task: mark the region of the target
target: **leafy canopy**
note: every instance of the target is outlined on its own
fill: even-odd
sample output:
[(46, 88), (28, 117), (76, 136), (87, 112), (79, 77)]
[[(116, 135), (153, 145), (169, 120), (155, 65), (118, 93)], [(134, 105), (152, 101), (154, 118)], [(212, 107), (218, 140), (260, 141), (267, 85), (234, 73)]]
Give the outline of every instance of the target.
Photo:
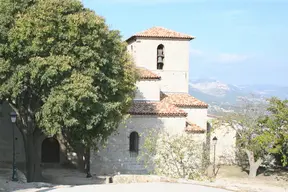
[[(135, 69), (126, 52), (126, 45), (122, 41), (118, 31), (109, 30), (104, 19), (88, 9), (84, 8), (79, 0), (30, 0), (23, 1), (1, 0), (0, 11), (5, 10), (0, 16), (0, 98), (9, 102), (18, 114), (23, 132), (28, 134), (39, 128), (48, 134), (54, 134), (66, 130), (74, 139), (91, 141), (96, 138), (105, 140), (117, 127), (119, 122), (127, 111), (134, 95), (135, 85), (136, 80)], [(34, 123), (34, 127), (28, 124), (28, 116)]]
[(274, 97), (270, 99), (269, 98), (268, 114), (260, 121), (265, 130), (265, 131), (262, 138), (261, 136), (261, 142), (271, 146), (270, 153), (276, 154), (280, 155), (281, 162), (283, 166), (287, 166), (288, 164), (288, 100), (281, 100), (275, 97)]
[(237, 140), (238, 147), (253, 152), (256, 158), (263, 158), (269, 154), (273, 154), (279, 157), (280, 155), (281, 162), (283, 166), (287, 166), (288, 162), (288, 100), (281, 100), (275, 97), (269, 98), (267, 103), (258, 103), (254, 101), (243, 100), (240, 108), (237, 112), (233, 112), (225, 115), (217, 124), (221, 123), (225, 123), (235, 129), (238, 135)]
[(183, 133), (179, 134), (171, 134), (164, 130), (152, 129), (142, 134), (146, 137), (145, 138), (141, 152), (140, 156), (138, 158), (139, 161), (143, 161), (147, 168), (159, 175), (168, 176), (175, 178), (203, 179), (205, 179), (202, 168), (202, 162), (203, 160), (201, 144), (200, 142), (194, 141), (191, 135)]
[(244, 98), (240, 100), (237, 110), (233, 112), (229, 112), (225, 114), (215, 122), (216, 127), (223, 125), (223, 124), (235, 130), (237, 135), (236, 144), (239, 149), (248, 150), (252, 152), (257, 159), (266, 155), (268, 149), (266, 143), (261, 143), (260, 140), (264, 133), (264, 131), (260, 125), (259, 121), (265, 114), (266, 108), (266, 104), (257, 102), (255, 98), (251, 97), (252, 98)]

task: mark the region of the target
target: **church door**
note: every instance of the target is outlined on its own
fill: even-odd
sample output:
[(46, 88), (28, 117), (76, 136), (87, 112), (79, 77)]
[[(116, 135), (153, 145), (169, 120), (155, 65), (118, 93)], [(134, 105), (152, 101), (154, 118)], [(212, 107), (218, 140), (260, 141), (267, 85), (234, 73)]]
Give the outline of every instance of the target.
[(43, 163), (59, 163), (60, 161), (60, 149), (59, 142), (54, 138), (47, 138), (42, 142), (41, 153), (41, 159)]

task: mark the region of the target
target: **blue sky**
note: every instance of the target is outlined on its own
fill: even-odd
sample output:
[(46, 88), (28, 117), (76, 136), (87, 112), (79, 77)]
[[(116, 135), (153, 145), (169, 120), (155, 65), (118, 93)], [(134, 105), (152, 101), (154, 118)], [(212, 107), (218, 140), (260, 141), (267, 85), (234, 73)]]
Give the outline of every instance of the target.
[(191, 41), (190, 74), (190, 79), (201, 78), (210, 78), (233, 84), (268, 84), (288, 86), (288, 0), (82, 0), (85, 6), (91, 8), (98, 14), (106, 18), (107, 23), (111, 28), (120, 30), (123, 38), (127, 38), (136, 33), (154, 26), (160, 26), (195, 36), (197, 38)]

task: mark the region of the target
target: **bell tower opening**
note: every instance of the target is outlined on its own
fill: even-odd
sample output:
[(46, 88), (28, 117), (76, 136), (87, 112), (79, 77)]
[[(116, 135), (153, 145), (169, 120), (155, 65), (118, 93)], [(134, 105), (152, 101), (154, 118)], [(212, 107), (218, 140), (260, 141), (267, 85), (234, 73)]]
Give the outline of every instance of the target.
[(164, 54), (164, 46), (165, 45), (162, 44), (158, 45), (157, 50), (157, 69), (159, 70), (163, 70), (164, 62), (164, 57), (165, 59)]

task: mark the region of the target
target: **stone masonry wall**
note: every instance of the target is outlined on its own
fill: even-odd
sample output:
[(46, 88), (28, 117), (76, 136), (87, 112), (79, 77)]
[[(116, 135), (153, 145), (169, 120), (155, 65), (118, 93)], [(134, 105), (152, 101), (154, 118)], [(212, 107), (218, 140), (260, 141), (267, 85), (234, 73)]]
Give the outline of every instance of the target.
[(214, 162), (214, 146), (212, 141), (213, 137), (217, 136), (217, 142), (215, 150), (215, 158), (216, 164), (223, 164), (228, 165), (235, 164), (236, 162), (236, 131), (234, 130), (230, 127), (226, 125), (223, 125), (219, 127), (213, 127), (213, 123), (212, 126), (212, 130), (210, 140), (211, 138), (210, 147), (210, 162)]
[(12, 110), (8, 103), (4, 102), (1, 106), (0, 127), (0, 162), (11, 162), (12, 160), (12, 152), (13, 152), (12, 148), (12, 144), (13, 140), (12, 133), (13, 126), (14, 126), (15, 132), (15, 145), (16, 157), (16, 161), (21, 163), (25, 161), (25, 154), (23, 142), (21, 133), (20, 132), (16, 126), (12, 124), (10, 116), (10, 112), (12, 112)]
[[(26, 160), (25, 159), (25, 151), (22, 136), (17, 126), (12, 124), (10, 116), (10, 112), (12, 112), (12, 110), (8, 103), (4, 102), (4, 103), (0, 105), (1, 114), (0, 119), (0, 162), (5, 162), (9, 163), (12, 162), (12, 156), (13, 150), (12, 146), (13, 142), (12, 133), (13, 126), (14, 126), (15, 132), (15, 141), (16, 163), (19, 164), (24, 164)], [(60, 164), (64, 162), (66, 162), (66, 149), (60, 138), (58, 138), (58, 141), (60, 145)], [(39, 157), (41, 158), (41, 146), (43, 141), (46, 137), (45, 135), (41, 135), (36, 142), (38, 147), (37, 148)]]
[(109, 138), (107, 146), (103, 148), (98, 152), (92, 152), (91, 159), (91, 172), (94, 173), (103, 175), (108, 174), (114, 174), (118, 172), (125, 174), (138, 174), (147, 173), (147, 169), (145, 167), (143, 162), (139, 162), (136, 157), (130, 156), (129, 147), (129, 136), (131, 132), (136, 131), (140, 134), (139, 147), (141, 152), (141, 146), (143, 145), (145, 137), (144, 133), (150, 129), (163, 129), (167, 130), (171, 133), (178, 133), (183, 132), (186, 123), (185, 117), (171, 118), (166, 117), (164, 118), (158, 118), (154, 116), (133, 116), (127, 120), (125, 124), (120, 125), (118, 132)]

